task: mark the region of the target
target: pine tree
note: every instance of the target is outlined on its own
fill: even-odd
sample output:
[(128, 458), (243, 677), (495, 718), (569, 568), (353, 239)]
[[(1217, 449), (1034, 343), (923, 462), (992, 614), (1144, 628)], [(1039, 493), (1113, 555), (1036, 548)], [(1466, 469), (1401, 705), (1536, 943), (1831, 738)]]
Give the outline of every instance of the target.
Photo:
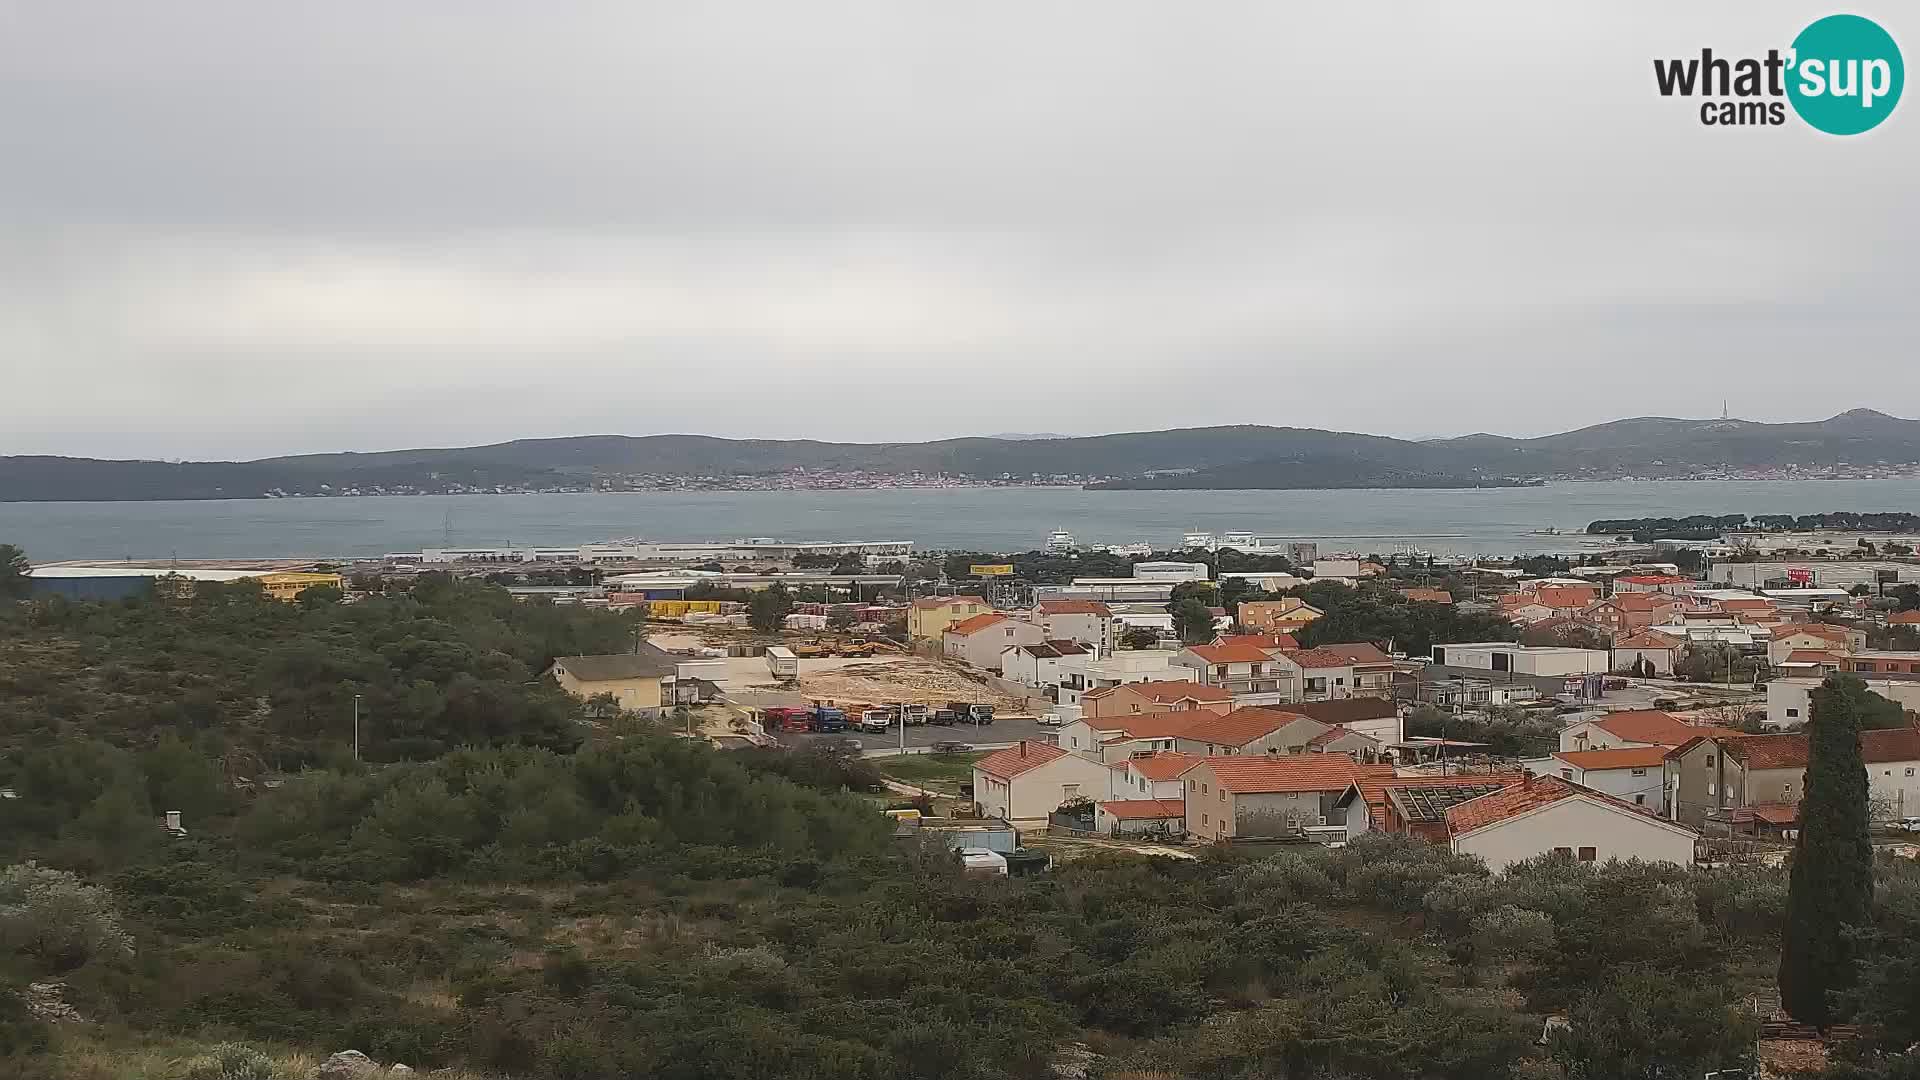
[(1786, 927), (1778, 979), (1783, 1005), (1796, 1020), (1824, 1027), (1833, 1021), (1834, 994), (1852, 984), (1856, 966), (1845, 931), (1869, 923), (1873, 881), (1871, 847), (1868, 835), (1868, 784), (1859, 739), (1867, 689), (1858, 677), (1834, 675), (1812, 692), (1812, 714), (1805, 730), (1810, 743), (1799, 834), (1791, 874)]

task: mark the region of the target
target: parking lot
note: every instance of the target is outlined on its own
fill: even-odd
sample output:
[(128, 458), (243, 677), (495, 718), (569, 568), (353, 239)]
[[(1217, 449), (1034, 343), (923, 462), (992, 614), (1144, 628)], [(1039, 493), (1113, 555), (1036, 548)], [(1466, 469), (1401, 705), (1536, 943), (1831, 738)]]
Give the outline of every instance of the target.
[[(1059, 728), (1043, 726), (1034, 719), (1000, 719), (989, 725), (977, 726), (972, 724), (908, 726), (905, 730), (905, 743), (909, 752), (926, 752), (935, 742), (966, 742), (979, 750), (1011, 745), (1022, 740), (1052, 741)], [(815, 739), (841, 740), (850, 739), (858, 741), (869, 756), (897, 751), (901, 743), (900, 729), (896, 727), (884, 734), (864, 734), (852, 731), (832, 734), (782, 732), (776, 736), (785, 746), (800, 747)]]

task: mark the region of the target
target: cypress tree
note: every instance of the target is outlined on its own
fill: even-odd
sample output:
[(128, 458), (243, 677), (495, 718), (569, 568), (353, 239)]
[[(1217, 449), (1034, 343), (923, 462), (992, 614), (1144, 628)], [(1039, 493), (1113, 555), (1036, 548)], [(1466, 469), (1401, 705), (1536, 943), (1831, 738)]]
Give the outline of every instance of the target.
[(1869, 923), (1873, 880), (1871, 847), (1868, 835), (1868, 782), (1860, 748), (1861, 721), (1869, 691), (1858, 677), (1834, 675), (1812, 692), (1812, 714), (1806, 727), (1809, 755), (1799, 819), (1799, 834), (1792, 865), (1785, 933), (1778, 982), (1784, 1009), (1798, 1021), (1824, 1027), (1833, 1021), (1834, 994), (1852, 984), (1856, 966), (1845, 931)]

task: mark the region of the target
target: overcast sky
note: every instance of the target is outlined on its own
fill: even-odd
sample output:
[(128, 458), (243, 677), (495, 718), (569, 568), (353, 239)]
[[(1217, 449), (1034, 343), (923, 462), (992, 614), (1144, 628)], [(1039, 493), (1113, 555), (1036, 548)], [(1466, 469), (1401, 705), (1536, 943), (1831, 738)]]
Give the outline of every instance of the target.
[(0, 2), (0, 452), (195, 458), (490, 442), (523, 436), (679, 432), (878, 441), (1014, 431), (1086, 433), (1249, 422), (1426, 437), (1483, 430), (1524, 436), (1646, 414), (1801, 420), (1862, 406), (1919, 416), (1920, 101), (1907, 101), (1874, 133), (1840, 140), (1800, 125), (1721, 130), (1700, 125), (1695, 104), (1655, 94), (1654, 56), (1764, 54), (1819, 16), (1847, 9), (1878, 19), (1916, 60), (1920, 22), (1910, 5), (1141, 3), (687, 2)]

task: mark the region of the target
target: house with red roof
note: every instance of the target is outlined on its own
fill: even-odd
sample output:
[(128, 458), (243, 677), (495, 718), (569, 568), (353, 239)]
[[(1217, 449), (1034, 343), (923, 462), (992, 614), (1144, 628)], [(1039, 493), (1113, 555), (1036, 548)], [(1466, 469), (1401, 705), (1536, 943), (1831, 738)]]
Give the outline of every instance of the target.
[(1091, 720), (1200, 709), (1222, 714), (1232, 711), (1234, 706), (1231, 693), (1225, 689), (1182, 679), (1168, 679), (1128, 683), (1086, 691), (1080, 698), (1084, 718)]
[[(1674, 795), (1678, 820), (1706, 827), (1709, 832), (1753, 832), (1790, 825), (1797, 820), (1797, 805), (1804, 794), (1809, 742), (1804, 732), (1757, 735), (1704, 735), (1670, 751), (1665, 758), (1666, 782)], [(1860, 747), (1867, 774), (1870, 813), (1878, 821), (1920, 816), (1920, 730), (1904, 727), (1861, 732)]]
[(1116, 634), (1114, 613), (1107, 605), (1098, 601), (1079, 599), (1054, 599), (1037, 601), (1031, 613), (1030, 620), (1043, 629), (1047, 639), (1076, 641), (1103, 656), (1111, 654), (1115, 647)]
[(1292, 703), (1284, 706), (1284, 711), (1302, 714), (1324, 724), (1365, 735), (1383, 745), (1401, 742), (1405, 738), (1404, 722), (1397, 703), (1390, 697), (1364, 696)]
[(1106, 765), (1048, 743), (1025, 740), (975, 761), (973, 768), (973, 796), (980, 814), (1012, 820), (1043, 819), (1063, 803), (1082, 798), (1096, 800), (1105, 793), (1109, 777)]
[(1037, 644), (1045, 640), (1044, 632), (1036, 625), (995, 612), (986, 612), (961, 620), (946, 629), (941, 637), (944, 657), (987, 671), (999, 671), (1002, 651), (1012, 645)]
[(1889, 613), (1886, 617), (1886, 625), (1891, 626), (1920, 626), (1920, 609), (1911, 611), (1901, 611)]
[(1179, 836), (1185, 832), (1185, 804), (1182, 798), (1168, 799), (1124, 800), (1103, 801), (1096, 804), (1096, 831), (1103, 835), (1120, 836), (1141, 836), (1146, 835)]
[(1251, 646), (1267, 652), (1296, 650), (1301, 647), (1292, 634), (1280, 633), (1219, 634), (1211, 644), (1218, 646)]
[(981, 597), (973, 595), (955, 595), (936, 597), (925, 597), (914, 600), (908, 610), (908, 633), (911, 639), (941, 641), (946, 629), (958, 622), (992, 610), (991, 606)]
[(1614, 639), (1611, 651), (1611, 670), (1618, 672), (1649, 672), (1655, 676), (1669, 676), (1673, 674), (1676, 661), (1680, 659), (1686, 648), (1685, 641), (1645, 628), (1621, 634)]
[(1195, 756), (1169, 751), (1160, 751), (1135, 755), (1112, 762), (1109, 766), (1108, 798), (1123, 800), (1160, 799), (1181, 799), (1185, 788), (1179, 777), (1198, 760)]
[(1392, 698), (1396, 666), (1392, 658), (1370, 643), (1326, 644), (1290, 654), (1291, 661), (1300, 668), (1300, 701), (1317, 701), (1359, 697)]
[(1671, 713), (1657, 710), (1628, 710), (1608, 713), (1590, 720), (1568, 726), (1560, 734), (1560, 751), (1567, 751), (1658, 746), (1672, 748), (1702, 734), (1740, 734), (1732, 729), (1696, 726)]
[(1447, 775), (1399, 776), (1390, 771), (1362, 774), (1336, 803), (1336, 809), (1343, 812), (1349, 840), (1370, 831), (1416, 836), (1434, 843), (1446, 843), (1445, 811), (1454, 804), (1485, 795), (1522, 781), (1524, 774), (1517, 771), (1458, 773)]
[(1525, 770), (1534, 775), (1555, 775), (1658, 813), (1665, 813), (1665, 759), (1670, 749), (1662, 744), (1604, 749), (1559, 751), (1546, 758), (1524, 762)]
[(1306, 752), (1313, 740), (1329, 731), (1329, 726), (1279, 707), (1247, 707), (1237, 709), (1227, 715), (1201, 717), (1177, 734), (1175, 750), (1196, 756), (1298, 754)]
[(1798, 623), (1776, 626), (1768, 644), (1769, 661), (1778, 666), (1795, 650), (1816, 650), (1842, 655), (1867, 649), (1867, 632), (1857, 628), (1818, 623)]
[(1582, 618), (1615, 634), (1625, 633), (1668, 622), (1684, 605), (1682, 598), (1666, 593), (1650, 592), (1623, 592), (1589, 605), (1580, 612)]
[(1297, 834), (1300, 829), (1344, 823), (1344, 813), (1335, 805), (1359, 777), (1391, 771), (1391, 766), (1362, 766), (1342, 754), (1301, 754), (1272, 756), (1258, 755), (1201, 758), (1185, 772), (1186, 833), (1204, 841)]
[(1692, 866), (1698, 833), (1614, 797), (1557, 776), (1530, 777), (1492, 793), (1455, 804), (1445, 810), (1445, 827), (1451, 849), (1457, 854), (1479, 856), (1495, 874), (1519, 862), (1553, 853), (1586, 862), (1634, 860)]
[(1281, 704), (1299, 699), (1300, 669), (1287, 653), (1249, 644), (1189, 645), (1171, 659), (1171, 668), (1188, 670), (1191, 681), (1229, 691), (1238, 705)]

